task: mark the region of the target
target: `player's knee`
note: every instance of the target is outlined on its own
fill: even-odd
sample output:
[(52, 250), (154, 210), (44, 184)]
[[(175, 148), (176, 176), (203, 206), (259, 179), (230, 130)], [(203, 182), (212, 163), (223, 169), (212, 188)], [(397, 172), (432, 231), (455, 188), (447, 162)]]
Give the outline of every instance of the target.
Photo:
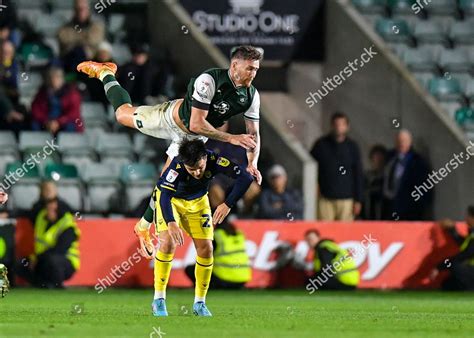
[(117, 122), (125, 126), (128, 118), (128, 115), (127, 110), (122, 107), (120, 107), (115, 111), (115, 115)]
[(204, 258), (208, 258), (212, 257), (213, 253), (213, 248), (212, 241), (207, 241), (201, 245), (197, 248), (196, 249), (198, 256)]

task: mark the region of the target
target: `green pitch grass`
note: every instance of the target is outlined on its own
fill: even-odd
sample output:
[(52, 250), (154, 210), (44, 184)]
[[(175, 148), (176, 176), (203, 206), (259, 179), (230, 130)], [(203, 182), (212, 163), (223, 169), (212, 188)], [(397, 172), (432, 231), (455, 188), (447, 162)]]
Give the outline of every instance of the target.
[(311, 295), (304, 291), (265, 291), (210, 291), (207, 304), (215, 316), (211, 318), (198, 318), (193, 316), (191, 308), (193, 297), (193, 290), (168, 290), (168, 318), (156, 318), (151, 316), (151, 290), (111, 289), (99, 294), (90, 289), (75, 289), (51, 291), (27, 289), (13, 289), (4, 299), (0, 299), (0, 337), (27, 337), (31, 336), (54, 337), (108, 337), (112, 336), (168, 338), (179, 337), (210, 337), (214, 338), (227, 337), (379, 337), (472, 337), (474, 333), (474, 294), (429, 292), (392, 292), (360, 291), (352, 293), (332, 292), (317, 292)]

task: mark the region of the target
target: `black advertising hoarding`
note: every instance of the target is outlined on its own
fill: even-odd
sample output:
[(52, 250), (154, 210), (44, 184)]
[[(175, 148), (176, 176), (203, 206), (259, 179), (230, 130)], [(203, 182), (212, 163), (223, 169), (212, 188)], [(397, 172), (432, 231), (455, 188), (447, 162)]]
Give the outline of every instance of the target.
[(188, 12), (197, 28), (207, 35), (212, 42), (220, 48), (225, 55), (230, 55), (230, 51), (233, 46), (244, 44), (250, 44), (258, 47), (262, 47), (265, 51), (265, 60), (279, 60), (286, 61), (290, 59), (297, 44), (301, 39), (308, 26), (315, 11), (320, 6), (321, 0), (312, 0), (308, 1), (300, 0), (213, 0), (180, 0), (181, 4)]

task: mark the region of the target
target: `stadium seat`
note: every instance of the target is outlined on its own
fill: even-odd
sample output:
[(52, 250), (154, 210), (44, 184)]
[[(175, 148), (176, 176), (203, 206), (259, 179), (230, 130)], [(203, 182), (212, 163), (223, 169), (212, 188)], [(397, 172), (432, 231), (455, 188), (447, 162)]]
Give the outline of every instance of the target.
[(44, 13), (37, 18), (35, 27), (36, 31), (46, 37), (55, 37), (58, 31), (65, 22), (66, 24), (66, 18), (54, 12), (50, 14), (48, 13)]
[(462, 104), (460, 102), (456, 101), (441, 101), (440, 104), (445, 111), (451, 119), (455, 120), (455, 115), (458, 110), (462, 108)]
[(386, 10), (386, 0), (351, 0), (354, 5), (360, 12), (365, 13), (371, 13), (384, 14)]
[(469, 107), (462, 107), (455, 112), (455, 119), (456, 121), (464, 130), (472, 132), (474, 131), (474, 109)]
[(438, 23), (434, 21), (430, 20), (422, 20), (417, 22), (414, 28), (413, 34), (419, 44), (447, 44), (448, 39), (442, 26)]
[(424, 71), (420, 72), (414, 71), (414, 75), (417, 80), (421, 83), (424, 88), (428, 88), (429, 82), (429, 81), (437, 76), (433, 73)]
[(98, 163), (90, 163), (82, 172), (82, 177), (87, 186), (87, 206), (86, 210), (90, 212), (107, 213), (111, 211), (119, 210), (122, 193), (121, 192), (121, 185), (118, 174), (114, 174), (114, 173), (110, 166)]
[(45, 166), (45, 179), (54, 180), (58, 188), (58, 195), (63, 199), (75, 210), (83, 210), (83, 190), (82, 183), (78, 175), (77, 169), (74, 165), (50, 163)]
[(125, 44), (115, 43), (112, 46), (113, 50), (113, 54), (114, 60), (117, 64), (124, 64), (130, 61), (132, 57), (129, 47)]
[(453, 23), (450, 28), (449, 32), (449, 36), (453, 42), (457, 45), (474, 45), (474, 19), (470, 19), (472, 20), (467, 20)]
[(474, 103), (474, 79), (473, 77), (469, 77), (471, 78), (465, 83), (465, 92), (464, 90), (465, 96), (472, 102), (470, 103)]
[(474, 16), (474, 0), (459, 0), (459, 7), (463, 12), (465, 16)]
[(440, 54), (438, 62), (443, 71), (453, 73), (468, 73), (471, 68), (471, 64), (469, 59), (469, 55), (463, 50), (455, 49), (443, 49)]
[(38, 200), (40, 192), (39, 183), (40, 185), (40, 174), (38, 166), (31, 166), (23, 162), (17, 161), (8, 164), (4, 173), (11, 173), (10, 178), (10, 184), (12, 183), (10, 191), (10, 202), (8, 206), (10, 210), (17, 210), (23, 211), (30, 210), (35, 202)]
[(0, 131), (0, 177), (3, 177), (4, 173), (5, 173), (6, 165), (11, 162), (17, 161), (19, 158), (18, 147), (15, 135), (12, 131)]
[(40, 86), (42, 85), (42, 75), (38, 72), (22, 72), (18, 81), (18, 88), (21, 96), (25, 96), (34, 97), (38, 91)]
[(40, 172), (44, 172), (44, 168), (51, 163), (60, 163), (61, 161), (59, 153), (56, 151), (52, 152), (49, 154), (41, 147), (30, 147), (23, 152), (23, 162), (27, 162), (30, 159), (36, 163), (37, 163), (39, 168), (40, 168)]
[(103, 159), (107, 157), (120, 156), (122, 157), (133, 158), (134, 156), (132, 144), (129, 137), (127, 133), (103, 133), (98, 135), (96, 146), (96, 151), (101, 157)]
[(435, 72), (437, 69), (437, 65), (435, 57), (427, 50), (419, 48), (409, 49), (405, 50), (403, 54), (402, 59), (407, 65), (411, 70), (421, 72)]
[(158, 177), (154, 166), (150, 164), (144, 164), (134, 163), (129, 165), (124, 165), (122, 168), (120, 177), (125, 186), (125, 196), (126, 200), (125, 207), (125, 212), (130, 212), (136, 209), (142, 200), (148, 196), (150, 196), (152, 192)]
[(398, 14), (408, 14), (413, 15), (414, 13), (411, 7), (414, 2), (413, 0), (388, 0), (387, 4), (393, 14), (397, 15)]
[(133, 137), (133, 145), (134, 151), (138, 158), (140, 162), (153, 162), (158, 159), (159, 161), (166, 160), (167, 155), (165, 153), (171, 141), (167, 140), (150, 137), (141, 133), (135, 133)]
[(83, 102), (81, 106), (81, 117), (83, 122), (86, 129), (99, 128), (104, 130), (108, 130), (109, 128), (106, 111), (101, 103), (87, 102)]
[(445, 16), (449, 15), (454, 16), (456, 15), (458, 11), (457, 2), (456, 0), (434, 0), (430, 2), (425, 7), (426, 10), (430, 16), (435, 15), (445, 15)]
[(458, 80), (454, 79), (455, 78), (448, 79), (444, 77), (438, 77), (431, 80), (428, 85), (430, 93), (439, 99), (445, 101), (449, 101), (460, 100), (462, 92), (461, 87)]
[(58, 145), (61, 152), (63, 156), (66, 155), (73, 155), (82, 156), (87, 155), (92, 157), (94, 155), (94, 151), (88, 139), (87, 135), (79, 133), (60, 132), (58, 136)]
[(400, 58), (402, 58), (404, 51), (408, 49), (409, 47), (404, 43), (395, 43), (389, 42), (387, 44), (392, 51)]
[(42, 67), (47, 65), (54, 56), (52, 50), (43, 44), (32, 42), (27, 42), (22, 44), (18, 52), (20, 60), (24, 63), (26, 67)]
[(391, 19), (381, 18), (376, 23), (375, 28), (378, 33), (382, 38), (388, 42), (403, 42), (408, 44), (411, 40), (411, 34), (410, 29), (407, 23), (403, 20), (395, 20)]
[(50, 133), (46, 132), (25, 131), (21, 131), (19, 135), (19, 148), (22, 152), (29, 148), (35, 148), (40, 146), (42, 147), (47, 145), (47, 142), (52, 142), (53, 137)]

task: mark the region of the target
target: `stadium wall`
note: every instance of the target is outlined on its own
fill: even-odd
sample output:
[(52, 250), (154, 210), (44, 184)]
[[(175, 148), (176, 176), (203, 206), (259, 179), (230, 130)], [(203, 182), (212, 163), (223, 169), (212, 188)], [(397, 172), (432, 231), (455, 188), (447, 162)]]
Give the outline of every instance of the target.
[[(341, 85), (321, 100), (323, 115), (323, 125), (327, 127), (329, 116), (336, 110), (344, 111), (350, 117), (353, 137), (359, 142), (363, 154), (368, 154), (369, 147), (376, 143), (380, 143), (393, 148), (395, 134), (401, 128), (407, 128), (413, 132), (415, 149), (423, 154), (430, 161), (432, 168), (436, 170), (446, 166), (453, 156), (462, 152), (466, 155), (469, 144), (466, 136), (450, 117), (446, 114), (437, 102), (416, 80), (406, 67), (387, 47), (383, 41), (356, 10), (348, 0), (327, 0), (326, 60), (324, 70), (324, 78), (338, 74), (347, 66), (348, 62), (360, 57), (365, 48), (373, 47), (378, 54)], [(474, 201), (474, 160), (470, 160), (461, 165), (435, 186), (434, 218), (449, 217), (460, 219), (463, 217), (466, 206)], [(321, 88), (308, 88), (312, 93)], [(474, 154), (474, 148), (469, 149)]]
[[(153, 48), (157, 50), (164, 48), (168, 50), (178, 69), (179, 76), (186, 81), (208, 68), (217, 67), (228, 68), (229, 60), (196, 27), (187, 13), (177, 1), (169, 0), (167, 1), (149, 1), (150, 34)], [(281, 164), (286, 168), (289, 178), (289, 184), (294, 187), (300, 187), (303, 192), (305, 205), (304, 210), (304, 218), (310, 220), (315, 218), (317, 170), (315, 162), (297, 139), (292, 135), (283, 131), (271, 117), (271, 110), (262, 103), (261, 108), (262, 117), (261, 124), (262, 147), (271, 152), (276, 162)]]
[[(360, 288), (400, 289), (407, 288), (430, 288), (437, 287), (445, 276), (444, 272), (435, 282), (428, 279), (430, 272), (436, 265), (457, 252), (457, 245), (442, 229), (432, 222), (321, 222), (250, 220), (239, 220), (234, 223), (246, 235), (246, 246), (253, 271), (252, 279), (246, 286), (255, 288), (278, 287), (305, 287), (307, 277), (311, 275), (313, 254), (304, 240), (304, 235), (307, 230), (317, 228), (324, 238), (331, 238), (349, 251), (361, 274)], [(81, 232), (79, 244), (81, 263), (81, 268), (66, 284), (72, 286), (92, 286), (100, 293), (111, 287), (123, 286), (128, 287), (151, 287), (153, 283), (153, 261), (149, 261), (140, 256), (138, 249), (138, 242), (132, 231), (136, 219), (115, 220), (105, 219), (89, 219), (77, 221)], [(191, 239), (186, 234), (184, 245), (177, 248), (174, 258), (170, 286), (179, 287), (190, 287), (191, 283), (183, 271), (186, 266), (194, 264), (196, 254)], [(17, 259), (28, 256), (33, 250), (33, 228), (27, 219), (20, 219), (17, 224), (15, 239)], [(297, 270), (289, 264), (282, 269), (275, 271), (277, 256), (275, 248), (284, 243), (288, 244), (307, 271)], [(458, 229), (461, 233), (468, 234), (466, 224), (458, 224)]]

